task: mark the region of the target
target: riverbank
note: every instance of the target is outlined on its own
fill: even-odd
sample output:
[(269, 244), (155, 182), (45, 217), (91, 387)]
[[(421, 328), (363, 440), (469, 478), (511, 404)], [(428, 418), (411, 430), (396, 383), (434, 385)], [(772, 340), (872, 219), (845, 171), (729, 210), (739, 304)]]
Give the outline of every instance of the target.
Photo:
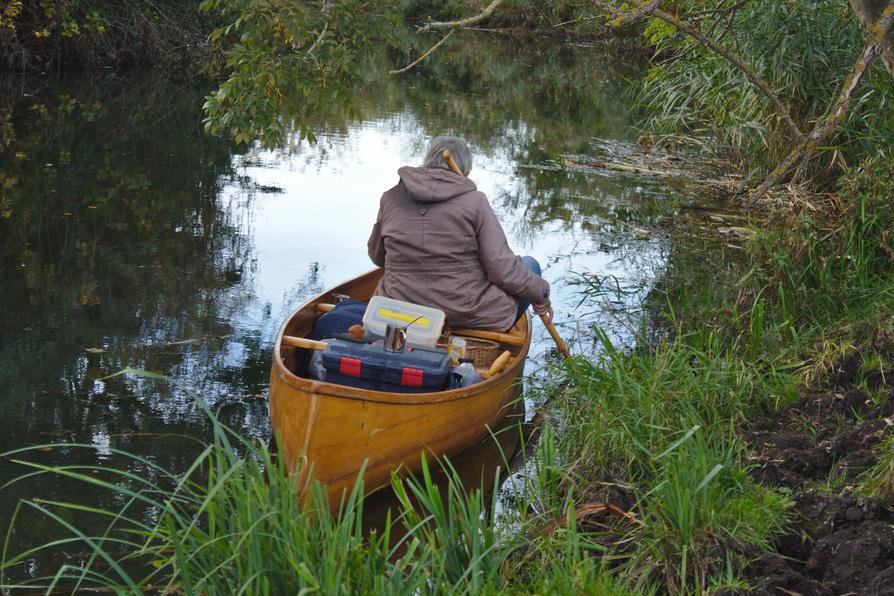
[(894, 370), (894, 267), (890, 234), (891, 163), (869, 162), (843, 180), (834, 201), (836, 212), (800, 212), (771, 227), (755, 227), (745, 244), (751, 255), (743, 267), (718, 272), (716, 284), (678, 291), (673, 284), (650, 298), (662, 302), (665, 334), (643, 342), (633, 351), (615, 352), (608, 343), (603, 357), (594, 363), (577, 361), (569, 365), (570, 387), (559, 400), (554, 419), (565, 494), (581, 502), (612, 502), (636, 516), (638, 523), (603, 513), (580, 522), (580, 526), (601, 536), (596, 542), (607, 548), (614, 575), (664, 592), (769, 590), (784, 589), (805, 593), (876, 593), (888, 584), (894, 563), (894, 529), (891, 525), (891, 422)]

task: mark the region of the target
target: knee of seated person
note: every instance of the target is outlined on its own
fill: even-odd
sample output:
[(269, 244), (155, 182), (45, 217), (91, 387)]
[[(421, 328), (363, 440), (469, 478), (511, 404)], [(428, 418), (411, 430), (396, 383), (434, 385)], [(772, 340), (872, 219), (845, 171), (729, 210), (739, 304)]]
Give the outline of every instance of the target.
[(521, 261), (523, 265), (529, 269), (538, 276), (542, 276), (541, 268), (539, 262), (535, 258), (526, 255), (522, 257)]

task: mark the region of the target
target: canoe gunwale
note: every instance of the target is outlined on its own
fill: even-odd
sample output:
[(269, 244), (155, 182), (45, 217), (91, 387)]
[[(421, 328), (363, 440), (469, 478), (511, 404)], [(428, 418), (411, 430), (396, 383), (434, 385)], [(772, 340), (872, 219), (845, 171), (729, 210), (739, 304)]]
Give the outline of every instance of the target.
[(376, 269), (344, 283), (338, 287), (320, 294), (295, 310), (286, 318), (277, 333), (274, 349), (273, 364), (277, 376), (281, 381), (299, 391), (326, 397), (331, 397), (401, 405), (413, 405), (437, 403), (461, 400), (487, 392), (510, 377), (520, 377), (531, 342), (531, 322), (530, 315), (525, 316), (525, 342), (513, 356), (512, 362), (500, 374), (468, 387), (427, 393), (398, 393), (361, 389), (300, 377), (288, 370), (282, 358), (282, 338), (290, 324), (302, 311), (315, 309), (315, 304), (328, 302), (334, 292), (352, 286), (369, 277), (380, 275), (380, 270)]

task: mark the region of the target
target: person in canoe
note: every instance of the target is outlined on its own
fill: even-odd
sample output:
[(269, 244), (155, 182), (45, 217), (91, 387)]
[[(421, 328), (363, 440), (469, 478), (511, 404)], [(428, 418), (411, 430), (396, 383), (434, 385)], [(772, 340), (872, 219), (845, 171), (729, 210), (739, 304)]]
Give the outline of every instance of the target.
[(373, 262), (384, 269), (384, 274), (376, 289), (375, 294), (441, 309), (446, 313), (453, 326), (498, 331), (508, 331), (529, 305), (552, 320), (553, 312), (549, 299), (550, 285), (540, 275), (540, 265), (531, 257), (519, 257), (510, 249), (504, 232), (487, 198), (468, 177), (472, 167), (472, 154), (465, 142), (456, 137), (440, 136), (431, 141), (422, 167), (405, 166), (398, 170), (399, 182), (382, 195), (379, 212), (368, 242), (368, 253)]

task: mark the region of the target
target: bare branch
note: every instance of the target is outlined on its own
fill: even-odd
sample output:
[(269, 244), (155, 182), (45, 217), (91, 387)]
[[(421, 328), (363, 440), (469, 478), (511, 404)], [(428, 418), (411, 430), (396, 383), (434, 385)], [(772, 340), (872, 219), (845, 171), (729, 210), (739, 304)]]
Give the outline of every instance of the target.
[(447, 22), (431, 22), (418, 29), (419, 34), (425, 32), (435, 29), (450, 28), (450, 31), (438, 42), (413, 62), (403, 68), (399, 69), (390, 70), (388, 74), (401, 74), (408, 71), (423, 61), (431, 54), (439, 48), (457, 29), (467, 28), (480, 22), (489, 17), (502, 2), (502, 0), (493, 0), (480, 14), (460, 20)]
[(877, 21), (868, 29), (871, 33), (864, 48), (851, 73), (844, 83), (834, 105), (825, 116), (818, 121), (810, 135), (784, 158), (764, 181), (755, 190), (748, 199), (747, 204), (752, 207), (771, 188), (780, 182), (796, 163), (810, 159), (822, 140), (838, 127), (845, 117), (856, 90), (872, 62), (878, 54), (882, 41), (894, 23), (894, 2), (890, 2)]
[(389, 70), (389, 74), (401, 74), (410, 70), (423, 61), (446, 41), (458, 28), (452, 28), (444, 37), (413, 62), (406, 66), (400, 69)]
[(591, 0), (596, 7), (614, 17), (610, 24), (615, 26), (632, 21), (645, 16), (652, 16), (663, 20), (701, 43), (726, 59), (742, 72), (761, 92), (771, 103), (777, 115), (792, 135), (800, 142), (804, 142), (805, 136), (795, 123), (786, 107), (764, 79), (736, 54), (700, 32), (696, 26), (675, 16), (656, 8), (662, 3), (654, 1), (631, 12), (624, 12), (600, 0)]
[(324, 24), (324, 26), (311, 46), (307, 51), (307, 55), (308, 54), (312, 56), (316, 48), (322, 40), (328, 30), (329, 23), (327, 20)]
[[(883, 0), (848, 0), (853, 11), (859, 19), (864, 29), (868, 33), (876, 22), (880, 21), (887, 3)], [(894, 31), (890, 31), (881, 43), (881, 58), (889, 74), (894, 78)]]
[(501, 3), (504, 0), (493, 0), (482, 12), (474, 16), (459, 20), (446, 22), (431, 22), (420, 28), (418, 32), (425, 32), (433, 29), (456, 28), (464, 28), (478, 23), (488, 18)]

